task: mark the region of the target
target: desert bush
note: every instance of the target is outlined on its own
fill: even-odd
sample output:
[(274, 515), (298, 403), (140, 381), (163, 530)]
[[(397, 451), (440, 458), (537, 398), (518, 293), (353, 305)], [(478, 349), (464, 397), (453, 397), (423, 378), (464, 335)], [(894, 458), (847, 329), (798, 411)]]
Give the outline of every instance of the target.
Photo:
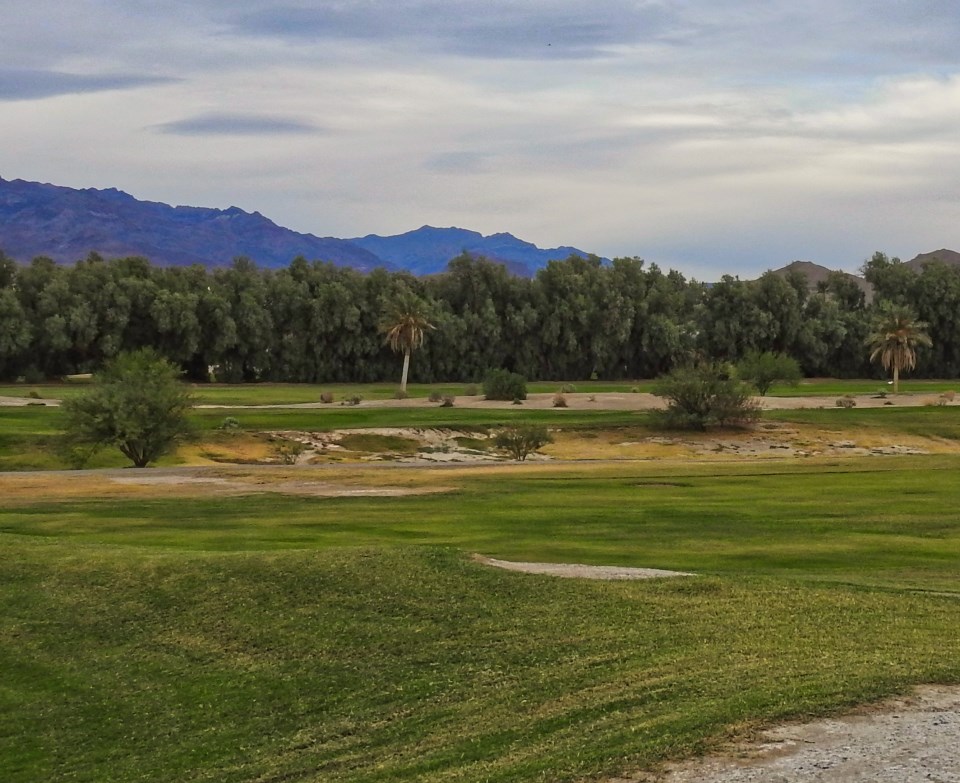
[(848, 409), (856, 407), (856, 401), (851, 395), (847, 395), (843, 397), (836, 400), (836, 406), (843, 408)]
[(35, 389), (31, 389), (28, 393), (27, 396), (32, 399), (43, 399), (39, 391)]
[(428, 399), (431, 402), (437, 403), (442, 401), (443, 395), (438, 391), (435, 390), (430, 392)]
[(180, 369), (150, 347), (133, 352), (120, 354), (96, 377), (94, 383), (81, 395), (64, 401), (62, 406), (66, 442), (69, 451), (91, 455), (96, 449), (106, 446), (118, 448), (139, 469), (171, 451), (191, 430), (187, 416), (194, 402), (188, 390), (180, 381)]
[(559, 390), (560, 393), (565, 394), (576, 393), (576, 387), (572, 384), (566, 383), (561, 386)]
[(334, 394), (331, 392), (323, 392), (320, 396), (320, 402), (328, 404), (334, 402)]
[(296, 464), (298, 457), (305, 451), (305, 445), (298, 442), (279, 438), (272, 442), (274, 457), (282, 464), (291, 465)]
[(553, 398), (552, 405), (556, 408), (564, 408), (568, 407), (567, 402), (566, 396), (562, 393), (556, 393)]
[(442, 399), (441, 406), (446, 408), (453, 407), (455, 402), (455, 397), (452, 395), (445, 395)]
[(524, 461), (528, 455), (537, 451), (554, 440), (544, 425), (527, 424), (508, 428), (501, 431), (495, 436), (494, 443), (497, 448), (506, 452), (515, 459), (519, 461)]
[(483, 391), (487, 400), (521, 400), (526, 399), (527, 395), (526, 381), (524, 377), (518, 374), (501, 369), (496, 369), (488, 372), (483, 383)]
[(753, 384), (761, 396), (765, 396), (774, 383), (778, 382), (796, 386), (802, 376), (800, 365), (794, 358), (782, 353), (762, 352), (753, 351), (745, 356), (737, 365), (737, 371), (740, 378)]
[(640, 389), (638, 386), (635, 386), (631, 387), (631, 393), (640, 393)]
[(409, 394), (406, 390), (402, 389), (398, 389), (394, 394), (394, 399), (401, 400), (409, 398)]
[(362, 402), (363, 398), (361, 395), (351, 395), (353, 396), (346, 397), (341, 401), (341, 405), (349, 405), (354, 406), (358, 405)]
[(728, 366), (716, 362), (679, 368), (658, 380), (653, 392), (667, 401), (667, 409), (653, 413), (656, 421), (669, 428), (694, 429), (702, 430), (708, 427), (750, 423), (759, 418), (760, 409), (745, 385), (731, 376)]

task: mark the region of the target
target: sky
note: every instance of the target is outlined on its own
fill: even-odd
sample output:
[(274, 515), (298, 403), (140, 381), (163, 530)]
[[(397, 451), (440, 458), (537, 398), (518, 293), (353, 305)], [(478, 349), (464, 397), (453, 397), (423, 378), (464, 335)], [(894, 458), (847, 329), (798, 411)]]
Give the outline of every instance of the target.
[(510, 233), (543, 247), (569, 245), (607, 257), (634, 256), (703, 280), (731, 274), (749, 277), (800, 259), (854, 272), (876, 249), (907, 260), (920, 252), (960, 247), (960, 5), (954, 0), (597, 0), (591, 2), (478, 0), (165, 0), (1, 0), (0, 10), (0, 176), (74, 187), (119, 188), (142, 200), (254, 211), (296, 231), (343, 238), (401, 233), (426, 225)]

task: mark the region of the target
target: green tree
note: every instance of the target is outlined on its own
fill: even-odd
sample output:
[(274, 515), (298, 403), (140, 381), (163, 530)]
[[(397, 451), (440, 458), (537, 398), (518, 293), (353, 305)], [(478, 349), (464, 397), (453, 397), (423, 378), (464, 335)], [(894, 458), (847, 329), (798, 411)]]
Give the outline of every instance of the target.
[(394, 352), (402, 352), (404, 356), (400, 390), (406, 392), (411, 352), (422, 345), (427, 331), (435, 328), (426, 316), (424, 303), (410, 296), (404, 296), (389, 309), (381, 324), (381, 330), (385, 335), (385, 340)]
[(870, 362), (880, 361), (884, 369), (893, 371), (893, 385), (895, 394), (899, 389), (899, 376), (901, 371), (913, 369), (916, 365), (916, 349), (920, 346), (930, 346), (933, 342), (926, 332), (928, 324), (918, 320), (913, 310), (909, 306), (883, 302), (880, 307), (871, 332), (865, 341), (870, 350)]
[(180, 370), (150, 348), (118, 355), (95, 379), (95, 385), (87, 392), (63, 403), (67, 443), (73, 447), (86, 448), (91, 453), (102, 446), (116, 447), (140, 469), (169, 451), (188, 431), (187, 414), (192, 404), (191, 395), (179, 379)]
[(799, 363), (793, 358), (781, 353), (752, 351), (737, 364), (737, 371), (740, 378), (753, 384), (761, 396), (765, 396), (774, 383), (780, 382), (795, 386), (801, 378), (801, 371)]

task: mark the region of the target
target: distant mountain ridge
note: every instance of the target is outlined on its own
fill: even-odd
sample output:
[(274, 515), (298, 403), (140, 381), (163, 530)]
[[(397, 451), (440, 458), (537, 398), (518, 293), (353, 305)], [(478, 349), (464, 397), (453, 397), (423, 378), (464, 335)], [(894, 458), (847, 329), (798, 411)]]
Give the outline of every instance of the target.
[(501, 233), (485, 236), (477, 232), (459, 228), (439, 228), (424, 226), (419, 229), (398, 235), (384, 237), (373, 234), (350, 241), (400, 268), (407, 269), (418, 275), (434, 274), (444, 270), (449, 260), (463, 253), (504, 263), (511, 272), (528, 276), (552, 260), (559, 260), (575, 255), (586, 257), (586, 253), (572, 247), (541, 249), (508, 233)]
[(73, 263), (94, 251), (105, 257), (143, 256), (160, 265), (183, 265), (226, 266), (237, 256), (246, 256), (263, 267), (285, 267), (297, 256), (348, 266), (366, 273), (380, 266), (389, 270), (406, 269), (420, 276), (443, 271), (450, 260), (464, 252), (504, 263), (513, 274), (531, 276), (550, 260), (588, 254), (570, 246), (545, 250), (505, 232), (486, 236), (462, 228), (433, 228), (428, 226), (397, 236), (370, 235), (352, 240), (303, 234), (280, 226), (257, 212), (249, 213), (234, 206), (225, 210), (142, 201), (118, 189), (78, 189), (21, 180), (0, 180), (0, 249), (22, 263), (43, 255), (61, 263)]
[(17, 260), (27, 261), (37, 256), (47, 256), (60, 263), (72, 263), (95, 251), (106, 257), (141, 255), (161, 265), (183, 265), (226, 266), (237, 256), (247, 256), (263, 267), (283, 267), (298, 255), (368, 271), (380, 266), (391, 266), (369, 252), (345, 240), (298, 233), (281, 227), (257, 212), (249, 213), (234, 206), (224, 210), (141, 201), (120, 190), (75, 189), (20, 180), (7, 181), (0, 178), (0, 249)]

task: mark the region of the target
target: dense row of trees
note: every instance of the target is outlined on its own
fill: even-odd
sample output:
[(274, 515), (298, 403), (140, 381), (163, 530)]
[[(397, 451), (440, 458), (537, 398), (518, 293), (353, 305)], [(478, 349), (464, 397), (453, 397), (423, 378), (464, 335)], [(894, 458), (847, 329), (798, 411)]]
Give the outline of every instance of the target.
[(770, 351), (796, 357), (807, 376), (863, 376), (880, 373), (864, 348), (879, 301), (910, 306), (928, 326), (934, 344), (918, 349), (917, 374), (955, 378), (960, 372), (960, 268), (930, 263), (921, 274), (879, 252), (863, 266), (876, 294), (872, 303), (850, 277), (837, 273), (812, 292), (803, 276), (767, 274), (752, 282), (726, 277), (710, 287), (629, 257), (603, 265), (599, 260), (574, 258), (551, 263), (532, 279), (512, 277), (502, 266), (464, 256), (453, 260), (444, 274), (422, 278), (379, 270), (368, 274), (296, 258), (286, 270), (262, 270), (243, 258), (225, 269), (155, 267), (141, 257), (106, 261), (94, 255), (67, 268), (42, 257), (23, 267), (0, 255), (0, 377), (34, 380), (96, 370), (118, 353), (150, 345), (196, 380), (206, 380), (212, 366), (218, 381), (261, 380), (324, 382), (385, 380), (398, 377), (399, 360), (385, 341), (384, 320), (398, 301), (414, 301), (432, 330), (411, 364), (412, 381), (477, 381), (489, 368), (503, 368), (533, 379), (636, 378), (657, 376), (695, 356), (735, 362), (752, 353)]

